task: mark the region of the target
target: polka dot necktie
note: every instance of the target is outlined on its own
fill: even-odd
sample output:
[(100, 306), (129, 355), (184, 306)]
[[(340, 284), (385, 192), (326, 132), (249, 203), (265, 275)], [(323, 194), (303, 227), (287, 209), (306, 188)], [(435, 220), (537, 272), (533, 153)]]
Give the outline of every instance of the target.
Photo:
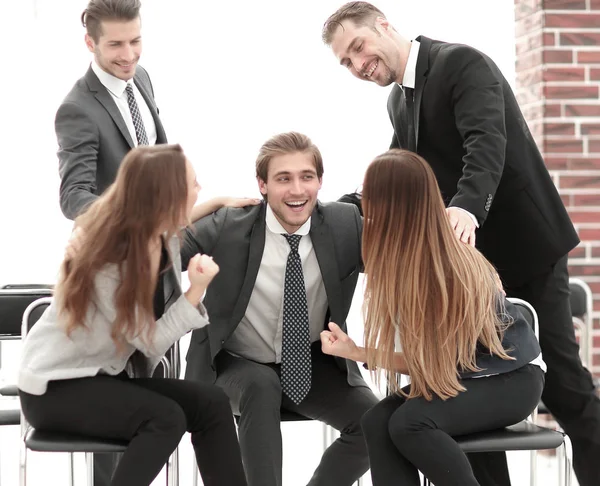
[(311, 361), (309, 325), (307, 301), (301, 261), (298, 248), (302, 235), (284, 235), (290, 246), (290, 252), (287, 260), (285, 276), (283, 312), (281, 382), (283, 392), (296, 404), (300, 403), (307, 395), (311, 387)]
[(133, 92), (133, 88), (131, 84), (127, 84), (126, 89), (128, 103), (132, 118), (136, 134), (138, 145), (149, 145), (143, 121)]

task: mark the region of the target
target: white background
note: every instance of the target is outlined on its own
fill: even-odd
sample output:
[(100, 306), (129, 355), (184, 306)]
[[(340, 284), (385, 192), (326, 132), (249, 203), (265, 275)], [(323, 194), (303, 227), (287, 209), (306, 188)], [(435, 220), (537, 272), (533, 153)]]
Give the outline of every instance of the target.
[[(254, 176), (254, 162), (259, 146), (273, 134), (291, 130), (306, 132), (321, 149), (326, 165), (321, 200), (332, 200), (358, 187), (369, 160), (387, 149), (392, 133), (385, 106), (388, 89), (356, 80), (340, 66), (320, 38), (322, 23), (341, 4), (340, 0), (223, 0), (210, 2), (194, 0), (144, 0), (142, 13), (143, 51), (141, 63), (149, 71), (169, 141), (181, 143), (196, 169), (202, 188), (200, 200), (217, 195), (259, 196)], [(78, 21), (86, 0), (0, 0), (0, 88), (2, 112), (0, 119), (0, 283), (54, 283), (71, 223), (63, 217), (58, 204), (58, 166), (53, 122), (56, 109), (75, 81), (85, 73), (91, 58), (83, 42), (84, 30)], [(513, 2), (505, 0), (380, 0), (377, 5), (401, 34), (408, 38), (423, 34), (436, 39), (471, 44), (493, 57), (509, 81), (514, 79), (514, 39)], [(319, 424), (284, 424), (284, 485), (305, 485), (322, 452)], [(66, 477), (66, 461), (33, 454), (31, 458), (31, 485), (62, 484)], [(16, 485), (16, 442), (19, 432), (13, 431), (2, 440), (2, 479)], [(18, 348), (4, 346), (2, 377), (12, 377)], [(360, 339), (360, 288), (349, 321), (353, 335)], [(182, 456), (182, 484), (188, 484), (191, 468), (188, 440)], [(526, 484), (527, 464), (511, 457), (514, 473)], [(48, 467), (56, 473), (49, 478)]]

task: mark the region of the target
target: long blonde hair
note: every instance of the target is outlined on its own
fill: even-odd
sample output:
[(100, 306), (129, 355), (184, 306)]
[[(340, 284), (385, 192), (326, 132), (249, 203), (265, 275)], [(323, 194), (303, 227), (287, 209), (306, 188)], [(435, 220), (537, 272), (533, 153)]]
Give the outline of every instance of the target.
[(97, 272), (107, 264), (117, 264), (120, 272), (121, 282), (115, 295), (116, 319), (112, 329), (112, 338), (119, 349), (127, 338), (131, 338), (143, 331), (142, 336), (151, 337), (154, 331), (153, 298), (156, 279), (151, 273), (149, 247), (150, 239), (167, 226), (167, 238), (177, 233), (185, 215), (187, 195), (186, 158), (180, 145), (157, 145), (152, 147), (140, 146), (130, 151), (123, 160), (115, 181), (75, 222), (85, 230), (85, 243), (73, 258), (64, 262), (61, 268), (61, 276), (55, 292), (59, 312), (66, 317), (66, 332), (70, 335), (76, 328), (85, 327), (85, 319), (89, 306), (94, 304), (94, 282)]
[[(510, 359), (500, 343), (507, 323), (497, 315), (502, 303), (493, 266), (474, 248), (458, 241), (451, 228), (433, 171), (422, 157), (409, 151), (394, 149), (379, 156), (371, 163), (365, 174), (362, 203), (364, 218), (362, 250), (366, 277), (364, 310), (367, 359), (370, 369), (392, 369), (396, 332), (398, 334), (411, 379), (409, 398), (422, 396), (429, 400), (434, 393), (444, 400), (455, 396), (465, 388), (459, 383), (459, 371), (477, 371), (476, 356), (478, 343), (500, 358)], [(393, 392), (402, 392), (394, 374), (390, 373), (389, 386)], [(375, 379), (381, 379), (378, 371)]]

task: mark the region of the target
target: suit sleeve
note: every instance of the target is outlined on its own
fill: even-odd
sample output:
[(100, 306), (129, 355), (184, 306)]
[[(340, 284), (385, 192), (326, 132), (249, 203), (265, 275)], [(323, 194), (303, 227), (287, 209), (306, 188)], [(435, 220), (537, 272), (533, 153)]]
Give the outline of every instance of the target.
[(506, 147), (506, 133), (504, 113), (504, 100), (501, 82), (502, 78), (497, 68), (479, 52), (465, 46), (454, 49), (447, 59), (449, 70), (447, 78), (450, 89), (456, 127), (462, 137), (464, 150), (462, 175), (458, 182), (456, 194), (448, 206), (457, 206), (473, 214), (477, 219), (480, 225), (484, 223), (501, 178), (504, 166)]
[(191, 258), (198, 253), (211, 255), (217, 243), (223, 227), (227, 218), (228, 208), (224, 207), (213, 213), (197, 221), (186, 229), (182, 239), (181, 254), (181, 258), (182, 270), (186, 271)]
[(58, 152), (60, 183), (60, 207), (66, 218), (73, 220), (98, 197), (96, 193), (96, 172), (99, 144), (99, 132), (96, 125), (81, 107), (73, 103), (63, 103), (58, 109), (55, 119), (55, 129), (59, 148)]

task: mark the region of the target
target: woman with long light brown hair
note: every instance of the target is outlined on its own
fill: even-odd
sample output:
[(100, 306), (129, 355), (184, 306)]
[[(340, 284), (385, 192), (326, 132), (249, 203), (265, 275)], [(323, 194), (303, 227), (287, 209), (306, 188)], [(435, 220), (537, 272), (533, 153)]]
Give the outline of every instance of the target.
[(452, 437), (511, 425), (527, 418), (539, 401), (543, 388), (545, 368), (534, 332), (514, 305), (505, 299), (495, 269), (475, 248), (458, 240), (451, 228), (434, 174), (424, 159), (410, 151), (391, 150), (374, 159), (365, 173), (362, 197), (364, 220), (362, 249), (366, 282), (364, 307), (365, 329), (365, 347), (359, 347), (333, 322), (321, 335), (323, 352), (366, 363), (378, 380), (382, 369), (410, 375), (411, 384), (401, 390), (396, 373), (389, 373), (388, 389), (393, 393), (364, 415), (362, 424), (368, 447), (374, 486), (395, 485), (419, 485), (419, 470), (437, 486), (478, 485), (467, 459)]
[(207, 287), (219, 269), (209, 256), (196, 254), (188, 265), (189, 288), (184, 294), (180, 287), (181, 268), (179, 242), (179, 232), (202, 205), (194, 207), (200, 188), (193, 168), (179, 145), (137, 146), (123, 160), (115, 182), (75, 222), (85, 229), (85, 243), (64, 261), (54, 300), (24, 340), (18, 382), (23, 414), (36, 429), (130, 441), (110, 481), (112, 486), (148, 486), (158, 474), (186, 430), (190, 432), (204, 485), (246, 485), (234, 424), (227, 396), (216, 386), (175, 379), (152, 378), (153, 371), (166, 351), (187, 332), (210, 324), (202, 300)]

